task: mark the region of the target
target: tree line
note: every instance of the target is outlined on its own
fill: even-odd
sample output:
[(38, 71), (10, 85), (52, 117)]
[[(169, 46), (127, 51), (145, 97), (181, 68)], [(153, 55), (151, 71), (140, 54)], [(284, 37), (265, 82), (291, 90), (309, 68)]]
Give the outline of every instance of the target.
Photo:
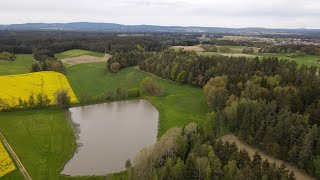
[(276, 46), (266, 46), (262, 47), (259, 51), (259, 53), (299, 53), (297, 52), (304, 53), (310, 55), (315, 55), (319, 56), (320, 54), (320, 47), (315, 45), (280, 45)]

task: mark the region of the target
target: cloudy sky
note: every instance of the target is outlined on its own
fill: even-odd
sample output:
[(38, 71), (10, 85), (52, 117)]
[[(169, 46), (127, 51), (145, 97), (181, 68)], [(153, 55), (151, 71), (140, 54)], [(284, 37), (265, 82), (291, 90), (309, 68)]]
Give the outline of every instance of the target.
[(29, 22), (45, 22), (49, 23), (58, 22), (109, 22), (125, 24), (141, 24), (164, 25), (201, 26), (228, 27), (258, 27), (281, 28), (320, 28), (320, 0), (1, 0), (0, 11), (0, 24), (26, 23)]

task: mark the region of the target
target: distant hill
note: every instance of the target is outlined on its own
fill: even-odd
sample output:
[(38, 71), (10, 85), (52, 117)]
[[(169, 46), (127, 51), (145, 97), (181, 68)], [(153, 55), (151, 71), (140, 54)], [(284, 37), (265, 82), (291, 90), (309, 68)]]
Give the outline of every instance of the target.
[(102, 23), (80, 22), (75, 22), (73, 23), (34, 23), (18, 24), (4, 25), (0, 25), (0, 30), (62, 30), (69, 31), (67, 30), (74, 31), (106, 31), (129, 32), (213, 32), (236, 33), (303, 33), (301, 34), (308, 33), (320, 33), (320, 29), (279, 29), (257, 28), (233, 28), (211, 27), (204, 27), (190, 26), (186, 27), (180, 26), (167, 26), (145, 25), (126, 25), (111, 23)]

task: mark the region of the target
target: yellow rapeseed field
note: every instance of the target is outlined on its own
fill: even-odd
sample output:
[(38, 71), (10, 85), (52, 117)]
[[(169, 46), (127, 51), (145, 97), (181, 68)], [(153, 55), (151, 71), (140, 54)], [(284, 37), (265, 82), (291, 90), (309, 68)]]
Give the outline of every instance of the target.
[(42, 94), (47, 95), (50, 100), (50, 104), (56, 104), (55, 95), (58, 90), (67, 90), (70, 97), (72, 103), (77, 103), (78, 101), (67, 79), (63, 74), (49, 71), (39, 72), (23, 74), (18, 75), (0, 76), (0, 106), (5, 106), (7, 105), (11, 107), (17, 106), (19, 103), (19, 98), (25, 101), (27, 101), (31, 95), (37, 96), (38, 94)]
[(0, 177), (1, 177), (7, 174), (16, 169), (16, 168), (12, 160), (6, 150), (0, 140)]

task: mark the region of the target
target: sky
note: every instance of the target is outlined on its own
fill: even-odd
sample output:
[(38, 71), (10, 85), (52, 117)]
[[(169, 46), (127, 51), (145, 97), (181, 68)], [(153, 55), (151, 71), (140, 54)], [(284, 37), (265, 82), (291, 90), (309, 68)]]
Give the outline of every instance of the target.
[(38, 22), (49, 23), (82, 22), (98, 22), (115, 23), (131, 25), (138, 25), (142, 24), (155, 25), (203, 26), (212, 27), (233, 27), (237, 28), (248, 27), (287, 28), (311, 28), (320, 29), (320, 0), (1, 0), (0, 11), (0, 24), (40, 23)]

